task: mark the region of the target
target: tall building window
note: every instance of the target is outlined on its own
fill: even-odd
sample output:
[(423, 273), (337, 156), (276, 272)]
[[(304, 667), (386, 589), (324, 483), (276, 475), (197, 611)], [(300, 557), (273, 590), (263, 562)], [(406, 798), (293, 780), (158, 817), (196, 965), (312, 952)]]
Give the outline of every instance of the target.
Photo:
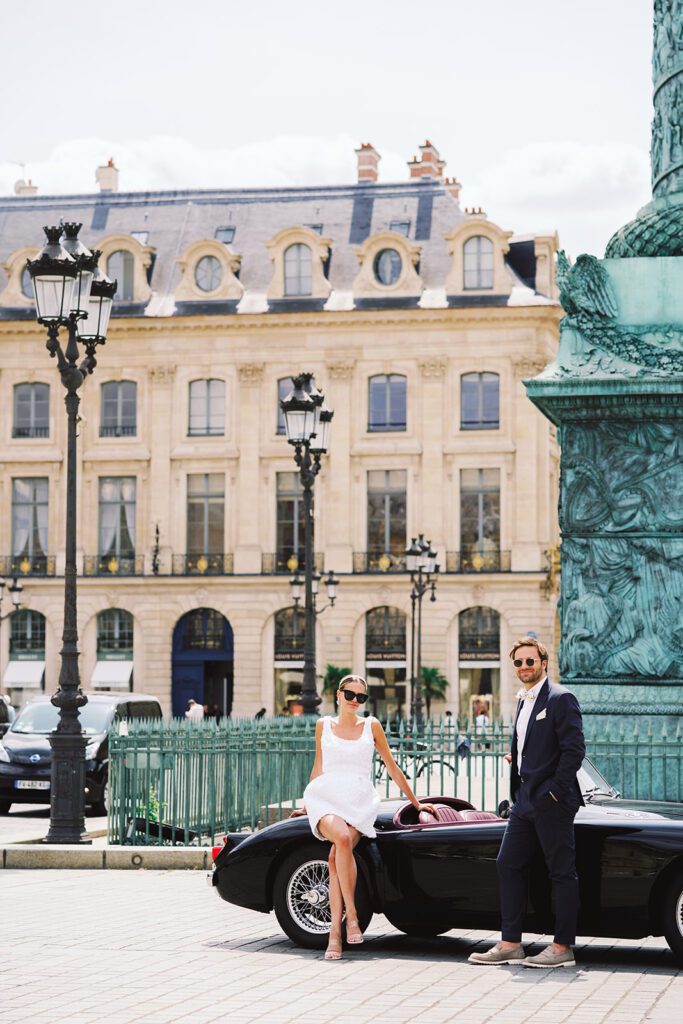
[(135, 559), (136, 520), (136, 479), (132, 477), (101, 477), (99, 483), (99, 560), (109, 572), (116, 573), (126, 570)]
[(495, 373), (465, 373), (461, 377), (461, 429), (465, 430), (486, 429), (497, 429), (499, 425), (499, 376)]
[(36, 438), (49, 436), (49, 385), (42, 383), (22, 383), (14, 386), (14, 411), (12, 436), (16, 438)]
[(402, 470), (376, 470), (368, 472), (367, 487), (367, 570), (387, 571), (391, 569), (400, 569), (404, 564), (406, 540), (406, 472)]
[(365, 664), (370, 702), (369, 712), (382, 719), (400, 717), (406, 700), (406, 616), (402, 610), (388, 606), (380, 606), (372, 609), (366, 613), (365, 622), (366, 627)]
[(369, 378), (369, 388), (368, 430), (372, 432), (391, 431), (405, 431), (407, 419), (406, 414), (406, 377), (401, 375), (379, 375)]
[(463, 251), (464, 261), (464, 289), (492, 289), (494, 281), (493, 242), (485, 236), (475, 236), (470, 238), (465, 242)]
[(460, 561), (462, 571), (475, 571), (496, 570), (500, 568), (500, 474), (498, 469), (463, 469), (460, 473)]
[(187, 555), (197, 555), (222, 554), (224, 545), (225, 479), (223, 474), (217, 473), (187, 475)]
[(45, 573), (47, 564), (48, 520), (48, 500), (49, 486), (47, 478), (14, 478), (12, 482), (12, 551), (13, 571), (24, 573)]
[(278, 379), (277, 425), (276, 430), (277, 435), (284, 435), (286, 431), (284, 415), (280, 405), (281, 400), (285, 399), (291, 392), (293, 388), (292, 377)]
[(277, 496), (276, 511), (276, 571), (294, 571), (304, 568), (304, 549), (305, 527), (303, 491), (298, 472), (282, 472), (277, 474), (276, 485)]
[(44, 660), (45, 654), (46, 621), (44, 615), (34, 610), (22, 609), (10, 615), (10, 644), (9, 651), (11, 660), (36, 659)]
[(189, 389), (189, 421), (188, 432), (189, 436), (208, 435), (223, 436), (225, 428), (225, 381), (217, 379), (206, 379), (191, 381)]
[(284, 296), (310, 296), (312, 292), (312, 255), (310, 247), (302, 243), (295, 243), (287, 248), (284, 253)]
[(134, 627), (133, 616), (127, 611), (116, 608), (111, 608), (99, 613), (97, 617), (97, 654), (98, 660), (105, 660), (109, 658), (120, 658), (133, 659), (133, 635)]
[(137, 384), (132, 381), (115, 381), (102, 384), (101, 389), (101, 416), (100, 437), (107, 437), (136, 436), (136, 410)]
[(132, 253), (127, 250), (117, 250), (108, 257), (107, 264), (107, 274), (110, 279), (117, 281), (117, 291), (115, 295), (115, 301), (134, 301), (134, 279), (135, 261)]
[(500, 717), (500, 615), (494, 608), (475, 606), (463, 610), (459, 615), (459, 711), (461, 716), (467, 716), (472, 724), (480, 714), (485, 714), (491, 723)]

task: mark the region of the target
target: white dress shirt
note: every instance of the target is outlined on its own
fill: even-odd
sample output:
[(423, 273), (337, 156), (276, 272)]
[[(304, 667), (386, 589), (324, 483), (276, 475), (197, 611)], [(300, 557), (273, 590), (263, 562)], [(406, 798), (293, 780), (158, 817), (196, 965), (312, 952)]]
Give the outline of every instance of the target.
[[(522, 706), (516, 724), (517, 746), (517, 766), (521, 778), (521, 771), (523, 750), (528, 724), (535, 705), (535, 700), (538, 696), (542, 687), (547, 680), (547, 676), (525, 692), (525, 697), (522, 701)], [(533, 694), (533, 698), (529, 697)]]

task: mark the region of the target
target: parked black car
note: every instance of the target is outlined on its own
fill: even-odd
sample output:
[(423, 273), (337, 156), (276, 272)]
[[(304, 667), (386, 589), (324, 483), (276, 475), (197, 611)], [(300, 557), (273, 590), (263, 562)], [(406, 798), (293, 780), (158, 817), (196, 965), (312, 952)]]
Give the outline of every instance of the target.
[[(500, 920), (496, 859), (506, 822), (495, 814), (477, 811), (465, 801), (431, 795), (422, 799), (442, 805), (439, 822), (420, 824), (412, 805), (386, 800), (376, 821), (377, 839), (362, 839), (356, 850), (358, 866), (357, 908), (362, 929), (367, 927), (373, 913), (383, 913), (396, 928), (412, 936), (435, 936), (453, 928), (499, 930)], [(576, 818), (577, 866), (580, 882), (579, 934), (627, 938), (664, 935), (676, 958), (683, 962), (683, 804), (623, 800), (587, 759), (578, 775), (586, 804)], [(264, 913), (274, 909), (282, 929), (299, 946), (324, 949), (329, 929), (327, 846), (313, 838), (305, 816), (274, 824), (257, 833), (229, 833), (223, 846), (214, 848), (213, 884), (223, 900)], [(530, 872), (530, 889), (525, 931), (552, 934), (551, 888), (541, 856)]]
[[(49, 734), (57, 727), (58, 711), (47, 695), (41, 695), (24, 706), (0, 742), (0, 814), (7, 814), (13, 803), (50, 803), (51, 753)], [(117, 694), (100, 692), (88, 694), (88, 702), (80, 711), (80, 720), (83, 732), (88, 738), (86, 750), (86, 803), (91, 805), (96, 814), (106, 814), (108, 807), (108, 732), (115, 720), (162, 718), (162, 708), (157, 698), (141, 694)]]

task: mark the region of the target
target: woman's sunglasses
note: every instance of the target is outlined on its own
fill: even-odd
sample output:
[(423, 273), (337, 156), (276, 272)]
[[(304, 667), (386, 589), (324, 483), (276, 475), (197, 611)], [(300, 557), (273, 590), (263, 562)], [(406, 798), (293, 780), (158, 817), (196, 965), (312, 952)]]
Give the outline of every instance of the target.
[(514, 667), (519, 668), (526, 664), (526, 666), (531, 667), (535, 664), (538, 659), (534, 658), (527, 657), (526, 659), (514, 659), (513, 663)]
[(357, 693), (343, 688), (342, 692), (347, 702), (351, 703), (354, 699), (361, 705), (365, 703), (368, 699), (368, 695), (364, 693)]

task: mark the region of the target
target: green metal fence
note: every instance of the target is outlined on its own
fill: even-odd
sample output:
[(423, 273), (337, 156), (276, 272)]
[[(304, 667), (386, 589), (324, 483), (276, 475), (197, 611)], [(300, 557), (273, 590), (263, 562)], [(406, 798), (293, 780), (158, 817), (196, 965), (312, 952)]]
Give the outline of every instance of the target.
[[(110, 793), (109, 838), (110, 843), (155, 844), (205, 844), (226, 831), (257, 828), (286, 816), (291, 809), (299, 805), (313, 765), (316, 721), (302, 718), (208, 720), (201, 722), (131, 722), (125, 736), (113, 731), (110, 737)], [(510, 747), (511, 725), (498, 722), (480, 733), (453, 717), (428, 721), (419, 729), (404, 720), (398, 727), (385, 726), (393, 754), (419, 797), (449, 795), (465, 799), (481, 810), (496, 810), (500, 800), (508, 797), (509, 767), (504, 758)], [(599, 769), (624, 797), (681, 801), (683, 797), (683, 753), (680, 730), (673, 736), (655, 735), (646, 726), (632, 733), (615, 735), (587, 726), (587, 750)], [(401, 797), (380, 758), (375, 757), (375, 783), (382, 797)]]

